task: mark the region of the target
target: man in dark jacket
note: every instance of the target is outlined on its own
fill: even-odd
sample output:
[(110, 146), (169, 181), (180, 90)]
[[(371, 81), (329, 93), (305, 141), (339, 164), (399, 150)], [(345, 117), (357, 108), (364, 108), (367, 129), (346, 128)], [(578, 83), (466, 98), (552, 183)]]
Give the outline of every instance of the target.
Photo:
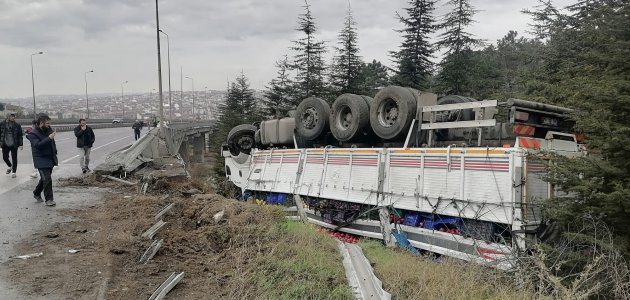
[(79, 151), (80, 165), (84, 174), (91, 170), (89, 168), (90, 155), (91, 149), (95, 140), (95, 136), (93, 131), (91, 127), (87, 126), (87, 121), (83, 118), (79, 120), (79, 126), (74, 128), (74, 133), (77, 138), (77, 147)]
[[(15, 120), (15, 114), (10, 114), (6, 120), (0, 123), (0, 143), (3, 154), (3, 159), (8, 167), (6, 174), (10, 174), (14, 179), (16, 176), (16, 172), (18, 163), (17, 158), (18, 147), (21, 151), (23, 147), (23, 132), (21, 127)], [(9, 154), (11, 154), (11, 160), (9, 160)]]
[(136, 120), (132, 126), (133, 130), (134, 130), (135, 140), (138, 140), (140, 137), (140, 132), (143, 126), (143, 125), (140, 120)]
[(37, 125), (27, 137), (31, 143), (32, 155), (34, 166), (38, 169), (40, 177), (38, 184), (33, 192), (35, 198), (38, 202), (42, 202), (41, 194), (43, 190), (47, 206), (55, 206), (56, 204), (53, 199), (52, 180), (51, 176), (53, 168), (58, 165), (55, 138), (56, 132), (53, 131), (50, 126), (50, 118), (47, 116), (40, 116), (37, 121)]

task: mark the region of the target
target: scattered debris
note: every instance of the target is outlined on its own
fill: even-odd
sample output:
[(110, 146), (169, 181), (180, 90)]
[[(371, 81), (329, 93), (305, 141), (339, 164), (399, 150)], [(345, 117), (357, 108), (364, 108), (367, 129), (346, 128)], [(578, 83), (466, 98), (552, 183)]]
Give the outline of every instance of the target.
[(88, 230), (84, 228), (80, 229), (76, 229), (75, 232), (78, 233), (86, 233)]
[(148, 182), (144, 182), (142, 185), (141, 189), (141, 193), (143, 194), (147, 194), (146, 193), (148, 190), (149, 183)]
[(69, 249), (68, 252), (72, 254), (74, 254), (80, 252), (80, 250), (73, 249)]
[(43, 252), (39, 252), (37, 253), (33, 253), (17, 256), (10, 257), (10, 258), (17, 259), (28, 259), (38, 257), (43, 255)]
[(113, 249), (111, 249), (108, 251), (114, 254), (118, 255), (122, 254), (127, 253), (127, 250), (115, 248)]
[(162, 220), (160, 220), (156, 223), (150, 228), (142, 234), (142, 237), (145, 237), (149, 239), (152, 239), (155, 234), (167, 223)]
[(129, 199), (133, 197), (131, 196), (125, 196), (122, 198), (127, 199)]
[(164, 240), (160, 239), (159, 241), (157, 240), (152, 243), (144, 253), (140, 259), (139, 262), (145, 264), (156, 254), (162, 245)]
[(9, 241), (3, 241), (3, 244), (9, 244)]
[(156, 300), (163, 299), (170, 290), (178, 284), (184, 276), (184, 272), (179, 273), (173, 272), (165, 282), (160, 285), (150, 297), (149, 300)]
[(55, 238), (59, 237), (59, 234), (55, 232), (49, 232), (49, 233), (45, 235), (45, 237), (50, 238)]
[(155, 220), (157, 220), (161, 219), (162, 216), (172, 208), (174, 207), (175, 203), (172, 203), (168, 205), (160, 210), (155, 216)]
[(215, 222), (216, 223), (217, 223), (223, 218), (225, 211), (226, 210), (221, 210), (221, 211), (215, 214), (214, 214), (213, 218)]
[(191, 188), (191, 189), (183, 191), (181, 191), (182, 194), (187, 197), (198, 194), (202, 194), (202, 191), (199, 190), (195, 188)]
[(103, 177), (119, 182), (128, 185), (135, 185), (138, 183), (135, 183), (125, 180), (108, 175), (103, 175)]

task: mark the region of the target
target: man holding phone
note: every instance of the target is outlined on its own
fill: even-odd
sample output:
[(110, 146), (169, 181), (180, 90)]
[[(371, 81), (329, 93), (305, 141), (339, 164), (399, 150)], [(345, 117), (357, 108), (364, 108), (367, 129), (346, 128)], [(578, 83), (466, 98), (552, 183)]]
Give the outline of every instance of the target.
[(31, 143), (32, 154), (34, 166), (39, 171), (40, 179), (33, 193), (34, 197), (37, 202), (43, 202), (41, 195), (43, 191), (47, 206), (55, 206), (52, 187), (52, 180), (51, 176), (53, 168), (58, 165), (57, 156), (57, 152), (55, 140), (56, 132), (50, 126), (51, 124), (49, 116), (40, 116), (37, 120), (37, 125), (27, 137)]

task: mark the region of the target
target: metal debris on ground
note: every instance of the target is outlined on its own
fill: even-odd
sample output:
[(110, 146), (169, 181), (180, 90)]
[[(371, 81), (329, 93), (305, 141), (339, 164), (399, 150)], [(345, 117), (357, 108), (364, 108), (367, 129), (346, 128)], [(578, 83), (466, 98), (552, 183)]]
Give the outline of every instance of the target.
[(215, 222), (216, 223), (217, 223), (223, 218), (225, 211), (226, 210), (221, 210), (221, 211), (215, 214), (214, 214), (213, 218)]
[(174, 207), (175, 203), (172, 203), (163, 208), (155, 215), (154, 219), (157, 220), (161, 219), (164, 214), (170, 210), (170, 209)]
[(80, 250), (73, 249), (69, 249), (68, 252), (72, 254), (74, 254), (80, 252)]
[(162, 220), (160, 220), (156, 223), (150, 228), (142, 234), (142, 237), (145, 237), (149, 239), (152, 239), (155, 234), (167, 223)]
[(158, 251), (162, 245), (163, 244), (163, 240), (161, 239), (159, 240), (155, 240), (148, 248), (141, 257), (139, 261), (141, 263), (146, 264)]
[(164, 299), (164, 298), (169, 291), (179, 283), (184, 276), (184, 272), (179, 273), (173, 272), (165, 282), (160, 285), (150, 297), (149, 300), (157, 300)]
[(130, 185), (136, 185), (137, 183), (132, 182), (118, 178), (108, 175), (103, 175), (103, 177), (125, 184)]
[(199, 190), (195, 188), (191, 188), (191, 189), (183, 191), (180, 192), (185, 196), (190, 196), (203, 193)]
[(43, 255), (43, 252), (39, 252), (37, 253), (33, 253), (17, 256), (10, 257), (10, 258), (17, 259), (28, 259), (38, 257)]

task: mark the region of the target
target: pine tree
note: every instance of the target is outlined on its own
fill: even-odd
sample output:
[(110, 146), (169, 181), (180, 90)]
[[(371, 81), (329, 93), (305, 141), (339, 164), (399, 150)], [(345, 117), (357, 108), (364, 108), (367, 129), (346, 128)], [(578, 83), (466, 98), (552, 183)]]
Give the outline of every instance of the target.
[(364, 95), (368, 95), (373, 97), (376, 94), (377, 90), (386, 86), (389, 84), (389, 77), (388, 68), (378, 61), (374, 60), (367, 64), (362, 65), (358, 80), (359, 90), (359, 94)]
[(274, 118), (280, 118), (286, 115), (288, 111), (295, 108), (298, 104), (293, 96), (292, 87), (293, 83), (289, 75), (290, 63), (286, 54), (283, 59), (276, 62), (277, 73), (277, 77), (270, 81), (264, 94), (265, 98), (262, 100), (265, 107), (265, 113), (267, 117)]
[(337, 53), (333, 60), (333, 62), (330, 82), (331, 90), (334, 94), (352, 93), (356, 94), (359, 93), (359, 77), (362, 65), (361, 57), (358, 55), (359, 51), (358, 44), (358, 35), (356, 29), (356, 24), (349, 5), (343, 28), (338, 35), (338, 47), (335, 47)]
[(429, 41), (430, 35), (435, 32), (434, 18), (433, 14), (435, 1), (431, 0), (411, 0), (408, 2), (411, 7), (405, 8), (408, 16), (404, 17), (397, 13), (397, 17), (402, 24), (404, 28), (396, 31), (402, 34), (403, 40), (399, 51), (391, 53), (393, 60), (397, 66), (395, 75), (392, 80), (396, 84), (421, 89), (425, 89), (429, 87), (429, 77), (434, 66), (430, 60), (433, 54), (434, 50)]
[(445, 56), (440, 64), (440, 68), (437, 78), (439, 85), (439, 90), (446, 94), (454, 94), (471, 95), (472, 66), (472, 51), (474, 47), (482, 44), (481, 39), (475, 39), (472, 34), (465, 31), (465, 28), (474, 22), (472, 18), (476, 11), (469, 3), (469, 0), (451, 0), (446, 3), (454, 7), (454, 9), (445, 15), (441, 24), (439, 24), (439, 28), (446, 31), (440, 35), (440, 39), (435, 45), (445, 50)]
[(299, 16), (298, 21), (298, 31), (304, 33), (305, 37), (292, 42), (295, 44), (291, 49), (296, 52), (292, 69), (296, 71), (295, 86), (296, 98), (301, 99), (311, 96), (316, 96), (320, 97), (326, 95), (326, 87), (324, 81), (324, 74), (325, 66), (323, 58), (324, 53), (326, 52), (324, 42), (316, 41), (315, 36), (317, 30), (311, 13), (309, 4), (305, 0), (305, 13)]
[(213, 153), (217, 154), (215, 155), (216, 162), (214, 165), (214, 173), (220, 178), (224, 177), (224, 168), (223, 157), (219, 154), (219, 150), (223, 144), (227, 142), (227, 136), (230, 130), (237, 125), (251, 123), (260, 121), (260, 114), (256, 100), (254, 96), (254, 92), (250, 87), (248, 80), (242, 71), (240, 76), (236, 78), (235, 82), (228, 82), (228, 88), (227, 95), (224, 101), (218, 105), (219, 115), (216, 126), (216, 129), (213, 134)]
[(571, 159), (554, 165), (554, 183), (572, 193), (573, 197), (553, 198), (549, 206), (551, 215), (555, 220), (570, 222), (588, 216), (604, 222), (614, 231), (616, 244), (625, 248), (626, 257), (630, 259), (630, 197), (630, 128), (630, 67), (628, 63), (627, 50), (630, 43), (630, 6), (624, 0), (590, 0), (580, 2), (568, 8), (570, 14), (558, 14), (555, 10), (537, 11), (536, 19), (554, 21), (548, 23), (542, 66), (531, 79), (530, 92), (533, 96), (560, 105), (576, 108), (576, 129), (584, 133), (590, 148), (590, 155), (579, 159)]

